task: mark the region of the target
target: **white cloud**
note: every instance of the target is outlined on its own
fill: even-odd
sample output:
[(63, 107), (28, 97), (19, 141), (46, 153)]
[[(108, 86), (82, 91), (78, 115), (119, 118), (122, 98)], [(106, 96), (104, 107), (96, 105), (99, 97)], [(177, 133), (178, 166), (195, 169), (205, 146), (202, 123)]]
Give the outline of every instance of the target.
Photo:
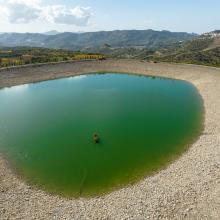
[(39, 18), (41, 11), (41, 9), (39, 5), (40, 2), (36, 0), (9, 0), (6, 5), (6, 7), (8, 11), (8, 19), (10, 23), (27, 23), (35, 20)]
[(68, 7), (64, 5), (50, 5), (44, 6), (41, 4), (41, 0), (7, 0), (4, 4), (0, 2), (0, 13), (1, 17), (11, 23), (23, 23), (23, 24), (39, 20), (52, 23), (59, 24), (73, 25), (80, 26), (84, 26), (88, 25), (89, 20), (92, 15), (89, 7), (83, 7), (79, 6), (73, 7)]
[(43, 19), (48, 21), (52, 23), (65, 24), (70, 24), (68, 25), (74, 24), (78, 26), (86, 26), (91, 16), (90, 8), (88, 7), (82, 7), (78, 6), (74, 8), (70, 8), (70, 9), (63, 5), (54, 5), (52, 6), (48, 6), (43, 8), (42, 13), (41, 15)]

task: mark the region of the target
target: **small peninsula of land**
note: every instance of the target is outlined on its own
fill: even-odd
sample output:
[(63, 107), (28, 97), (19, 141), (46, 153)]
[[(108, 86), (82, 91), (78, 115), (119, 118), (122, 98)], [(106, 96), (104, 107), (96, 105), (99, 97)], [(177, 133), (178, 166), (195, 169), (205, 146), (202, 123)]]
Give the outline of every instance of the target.
[(189, 81), (196, 86), (204, 101), (205, 111), (205, 118), (204, 131), (195, 143), (180, 157), (166, 168), (153, 175), (144, 179), (136, 184), (99, 197), (91, 198), (69, 199), (47, 193), (29, 186), (14, 174), (4, 157), (0, 154), (0, 219), (184, 219), (220, 219), (220, 100), (220, 69), (212, 67), (178, 64), (156, 63), (134, 60), (112, 60), (94, 61), (75, 61), (71, 62), (23, 66), (12, 68), (0, 69), (0, 88), (8, 87), (78, 75), (89, 73), (106, 71), (111, 72), (118, 72), (135, 73), (147, 75), (167, 77)]

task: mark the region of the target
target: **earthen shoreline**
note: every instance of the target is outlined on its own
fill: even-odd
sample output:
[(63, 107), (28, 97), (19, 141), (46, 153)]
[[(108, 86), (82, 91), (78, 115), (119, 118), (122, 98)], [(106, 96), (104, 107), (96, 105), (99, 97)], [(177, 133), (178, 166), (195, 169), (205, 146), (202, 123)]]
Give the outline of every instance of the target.
[(132, 60), (108, 60), (104, 61), (90, 61), (65, 63), (5, 69), (0, 70), (0, 88), (48, 80), (101, 71), (135, 73), (165, 77), (189, 81), (197, 87), (204, 101), (205, 111), (205, 117), (204, 132), (194, 144), (190, 147), (188, 151), (167, 167), (154, 175), (146, 178), (136, 184), (96, 198), (67, 199), (54, 195), (48, 194), (40, 190), (34, 189), (26, 184), (16, 176), (8, 166), (4, 159), (0, 154), (0, 219), (219, 219), (220, 217), (220, 101), (220, 69), (200, 66), (188, 65), (159, 63), (157, 64)]

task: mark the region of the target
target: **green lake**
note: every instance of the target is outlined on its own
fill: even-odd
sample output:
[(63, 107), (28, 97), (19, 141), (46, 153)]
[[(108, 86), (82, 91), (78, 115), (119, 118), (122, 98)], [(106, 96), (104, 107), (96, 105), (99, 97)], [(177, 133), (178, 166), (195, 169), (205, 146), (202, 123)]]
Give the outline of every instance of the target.
[[(111, 73), (91, 74), (62, 79), (0, 89), (0, 152), (6, 157), (14, 171), (29, 184), (36, 186), (48, 192), (70, 197), (93, 196), (102, 194), (136, 182), (141, 179), (164, 167), (186, 150), (201, 133), (203, 126), (203, 101), (196, 88), (191, 84), (184, 81), (169, 79), (128, 74)], [(93, 138), (94, 132), (100, 136), (100, 143), (95, 144)]]

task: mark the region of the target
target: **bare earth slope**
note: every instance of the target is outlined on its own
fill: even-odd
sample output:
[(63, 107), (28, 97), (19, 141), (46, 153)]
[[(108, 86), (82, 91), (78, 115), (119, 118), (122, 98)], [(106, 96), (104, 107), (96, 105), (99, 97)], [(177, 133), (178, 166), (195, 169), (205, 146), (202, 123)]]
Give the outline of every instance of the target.
[(198, 89), (204, 100), (205, 110), (205, 127), (204, 132), (188, 151), (168, 167), (154, 175), (146, 178), (137, 184), (111, 193), (100, 197), (88, 199), (76, 199), (68, 200), (54, 195), (50, 195), (42, 191), (28, 186), (11, 171), (3, 157), (0, 157), (0, 219), (109, 219), (220, 219), (220, 104), (220, 69), (189, 65), (153, 64), (137, 61), (121, 60), (117, 61), (111, 60), (101, 61), (79, 62), (18, 69), (7, 71), (0, 71), (0, 87), (10, 86), (20, 84), (74, 75), (82, 73), (101, 71), (110, 71), (131, 72), (168, 77), (186, 80), (194, 84)]
[(212, 43), (208, 46), (208, 48), (204, 49), (206, 50), (204, 51), (213, 49), (219, 47), (220, 47), (220, 37), (215, 37), (217, 38), (214, 38)]

